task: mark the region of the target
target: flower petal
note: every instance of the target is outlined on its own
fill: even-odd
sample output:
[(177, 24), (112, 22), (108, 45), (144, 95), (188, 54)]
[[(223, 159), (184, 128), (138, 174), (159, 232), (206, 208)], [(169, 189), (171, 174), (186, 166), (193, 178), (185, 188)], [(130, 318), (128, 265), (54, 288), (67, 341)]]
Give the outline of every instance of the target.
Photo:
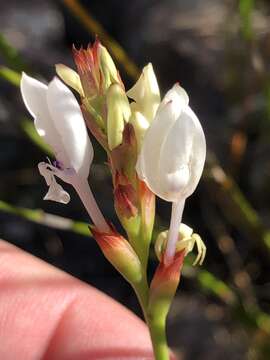
[(80, 78), (77, 72), (67, 66), (63, 64), (56, 64), (55, 66), (57, 75), (62, 79), (64, 83), (65, 83), (76, 91), (77, 91), (83, 98), (84, 94), (82, 87)]
[(187, 106), (189, 102), (189, 98), (185, 90), (177, 83), (165, 94), (165, 95), (157, 111), (161, 111), (165, 105), (166, 106), (169, 102), (172, 102), (172, 107), (171, 109), (172, 115), (175, 119), (179, 117), (182, 110)]
[(44, 162), (42, 162), (38, 164), (38, 167), (40, 175), (44, 177), (45, 180), (47, 185), (50, 186), (52, 182), (53, 175), (51, 171), (49, 170), (48, 169), (48, 164)]
[(136, 169), (139, 177), (146, 182), (151, 191), (159, 196), (160, 190), (160, 182), (158, 169), (159, 165), (160, 153), (161, 147), (176, 119), (176, 114), (175, 110), (176, 106), (173, 99), (171, 100), (158, 109), (156, 116), (151, 125), (146, 132), (144, 138), (141, 151), (137, 162)]
[(160, 153), (160, 162), (159, 175), (162, 191), (161, 197), (168, 201), (177, 201), (181, 198), (190, 196), (194, 191), (200, 179), (204, 165), (206, 153), (206, 145), (204, 133), (198, 119), (190, 107), (186, 107), (175, 122), (162, 146)]
[(46, 195), (45, 195), (43, 199), (45, 200), (49, 200), (65, 204), (69, 203), (70, 199), (70, 195), (63, 189), (61, 185), (57, 183), (54, 177), (53, 176), (53, 180)]
[(160, 102), (160, 95), (159, 88), (155, 74), (151, 63), (144, 67), (142, 73), (140, 77), (133, 87), (127, 92), (127, 96), (136, 101), (138, 107), (137, 108), (145, 117), (149, 123), (153, 120)]
[(82, 176), (88, 178), (90, 165), (93, 159), (93, 148), (89, 138), (80, 107), (75, 97), (65, 84), (55, 77), (50, 83), (48, 87), (47, 98), (48, 105), (51, 116), (58, 133), (59, 134), (69, 160), (69, 166), (73, 168)]
[[(146, 118), (138, 111), (134, 110), (131, 115), (129, 122), (133, 125), (134, 128), (137, 141), (138, 150), (140, 150), (142, 145), (145, 134), (149, 126), (149, 124)], [(134, 105), (133, 107), (136, 109)]]
[[(36, 129), (39, 135), (44, 138), (44, 140), (47, 144), (51, 146), (53, 150), (56, 155), (63, 152), (61, 144), (58, 134), (50, 115), (47, 103), (47, 94), (48, 86), (37, 80), (23, 73), (21, 80), (21, 91), (24, 103), (31, 115), (33, 116)], [(67, 160), (65, 154), (58, 159), (65, 164)]]
[(38, 164), (38, 168), (40, 173), (44, 178), (46, 182), (46, 183), (49, 187), (49, 189), (47, 193), (44, 197), (43, 199), (46, 200), (56, 201), (57, 202), (66, 204), (70, 201), (70, 197), (68, 193), (63, 189), (61, 185), (56, 182), (55, 177), (52, 172), (48, 167), (48, 164), (47, 164), (43, 162)]

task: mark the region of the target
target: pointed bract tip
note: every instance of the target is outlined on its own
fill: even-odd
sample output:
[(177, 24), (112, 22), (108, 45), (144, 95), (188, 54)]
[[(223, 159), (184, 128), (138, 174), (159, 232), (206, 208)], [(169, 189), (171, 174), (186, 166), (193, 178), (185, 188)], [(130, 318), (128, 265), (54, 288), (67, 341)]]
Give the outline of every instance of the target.
[(112, 229), (111, 233), (107, 233), (101, 232), (95, 228), (91, 228), (92, 233), (95, 239), (100, 247), (102, 251), (105, 256), (112, 264), (127, 280), (133, 284), (137, 283), (141, 280), (142, 276), (142, 268), (141, 263), (137, 255), (127, 240), (123, 237), (114, 229)]

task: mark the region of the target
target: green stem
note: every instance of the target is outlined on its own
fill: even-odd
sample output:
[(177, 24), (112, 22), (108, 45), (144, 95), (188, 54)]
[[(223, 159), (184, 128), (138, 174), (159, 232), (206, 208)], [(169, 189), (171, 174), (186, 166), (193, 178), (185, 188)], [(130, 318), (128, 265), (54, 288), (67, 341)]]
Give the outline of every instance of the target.
[(135, 291), (136, 295), (138, 299), (146, 322), (148, 323), (147, 318), (148, 320), (147, 310), (148, 306), (149, 292), (149, 288), (147, 280), (146, 272), (144, 272), (143, 276), (140, 282), (132, 285)]
[(166, 314), (163, 312), (148, 312), (149, 289), (146, 273), (145, 273), (140, 283), (135, 284), (133, 287), (135, 291), (143, 312), (145, 320), (148, 326), (152, 343), (155, 360), (169, 360), (169, 351), (167, 343), (166, 334)]
[(154, 318), (153, 316), (148, 316), (148, 325), (151, 337), (155, 359), (156, 360), (169, 360), (169, 351), (167, 343), (166, 332), (166, 317), (162, 316), (156, 316), (159, 314), (155, 314)]

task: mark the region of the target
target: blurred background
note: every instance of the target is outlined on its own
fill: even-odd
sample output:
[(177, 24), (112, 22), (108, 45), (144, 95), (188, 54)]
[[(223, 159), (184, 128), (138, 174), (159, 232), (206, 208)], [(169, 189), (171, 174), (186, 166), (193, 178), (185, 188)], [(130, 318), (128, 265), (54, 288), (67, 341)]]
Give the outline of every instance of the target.
[[(130, 287), (104, 258), (95, 241), (87, 236), (87, 215), (74, 192), (69, 206), (42, 201), (46, 188), (44, 180), (38, 173), (37, 163), (45, 160), (47, 153), (35, 133), (31, 120), (22, 103), (18, 86), (21, 70), (47, 81), (54, 75), (54, 63), (63, 63), (74, 68), (71, 50), (72, 44), (85, 46), (94, 40), (96, 33), (111, 53), (128, 88), (138, 78), (141, 67), (152, 61), (163, 95), (177, 80), (188, 91), (192, 108), (198, 114), (206, 134), (208, 146), (208, 155), (204, 175), (197, 190), (187, 203), (183, 221), (194, 228), (203, 238), (207, 246), (207, 257), (202, 267), (193, 268), (189, 257), (186, 262), (180, 286), (169, 316), (168, 335), (170, 346), (185, 360), (270, 359), (270, 100), (270, 74), (269, 70), (270, 50), (270, 3), (266, 0), (138, 0), (131, 2), (116, 0), (66, 0), (60, 1), (0, 0), (0, 236), (18, 246), (100, 289), (142, 316), (134, 294)], [(91, 171), (90, 182), (99, 203), (107, 218), (116, 221), (112, 201), (110, 177), (101, 148), (96, 145), (94, 164)], [(170, 211), (169, 203), (159, 202), (156, 230), (168, 226)], [(150, 266), (150, 274), (156, 266), (156, 259), (152, 252)]]

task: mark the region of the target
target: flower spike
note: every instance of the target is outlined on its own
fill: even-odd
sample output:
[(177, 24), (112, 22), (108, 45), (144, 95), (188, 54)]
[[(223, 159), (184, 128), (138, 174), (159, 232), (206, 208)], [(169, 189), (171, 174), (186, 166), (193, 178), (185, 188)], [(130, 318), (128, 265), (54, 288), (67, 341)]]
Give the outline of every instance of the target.
[[(199, 120), (189, 105), (189, 98), (185, 90), (177, 83), (169, 90), (161, 101), (158, 83), (151, 62), (143, 68), (141, 75), (133, 87), (126, 91), (114, 62), (106, 48), (96, 39), (93, 45), (73, 51), (77, 72), (62, 64), (56, 65), (56, 72), (63, 82), (56, 77), (47, 85), (25, 74), (21, 77), (21, 91), (24, 102), (34, 121), (37, 132), (51, 148), (56, 160), (38, 163), (38, 168), (48, 187), (47, 193), (44, 198), (66, 204), (70, 201), (70, 196), (57, 181), (61, 180), (74, 188), (94, 224), (90, 226), (91, 233), (105, 256), (133, 287), (141, 305), (150, 332), (155, 360), (168, 360), (170, 356), (166, 341), (166, 318), (179, 283), (185, 258), (194, 248), (198, 251), (193, 265), (202, 264), (206, 253), (206, 247), (199, 235), (193, 233), (193, 229), (182, 223), (182, 218), (186, 200), (195, 190), (201, 177), (206, 157), (206, 143), (204, 133)], [(118, 232), (114, 226), (106, 221), (96, 202), (88, 182), (88, 177), (94, 154), (93, 148), (87, 133), (86, 124), (91, 133), (106, 152), (108, 165), (112, 176), (114, 207), (118, 218), (125, 232), (125, 237)], [(155, 250), (159, 262), (149, 287), (148, 280), (148, 264), (155, 217), (155, 194), (166, 201), (172, 202), (172, 210), (169, 230), (160, 233), (155, 243)], [(81, 105), (66, 85), (75, 90), (80, 95)]]

